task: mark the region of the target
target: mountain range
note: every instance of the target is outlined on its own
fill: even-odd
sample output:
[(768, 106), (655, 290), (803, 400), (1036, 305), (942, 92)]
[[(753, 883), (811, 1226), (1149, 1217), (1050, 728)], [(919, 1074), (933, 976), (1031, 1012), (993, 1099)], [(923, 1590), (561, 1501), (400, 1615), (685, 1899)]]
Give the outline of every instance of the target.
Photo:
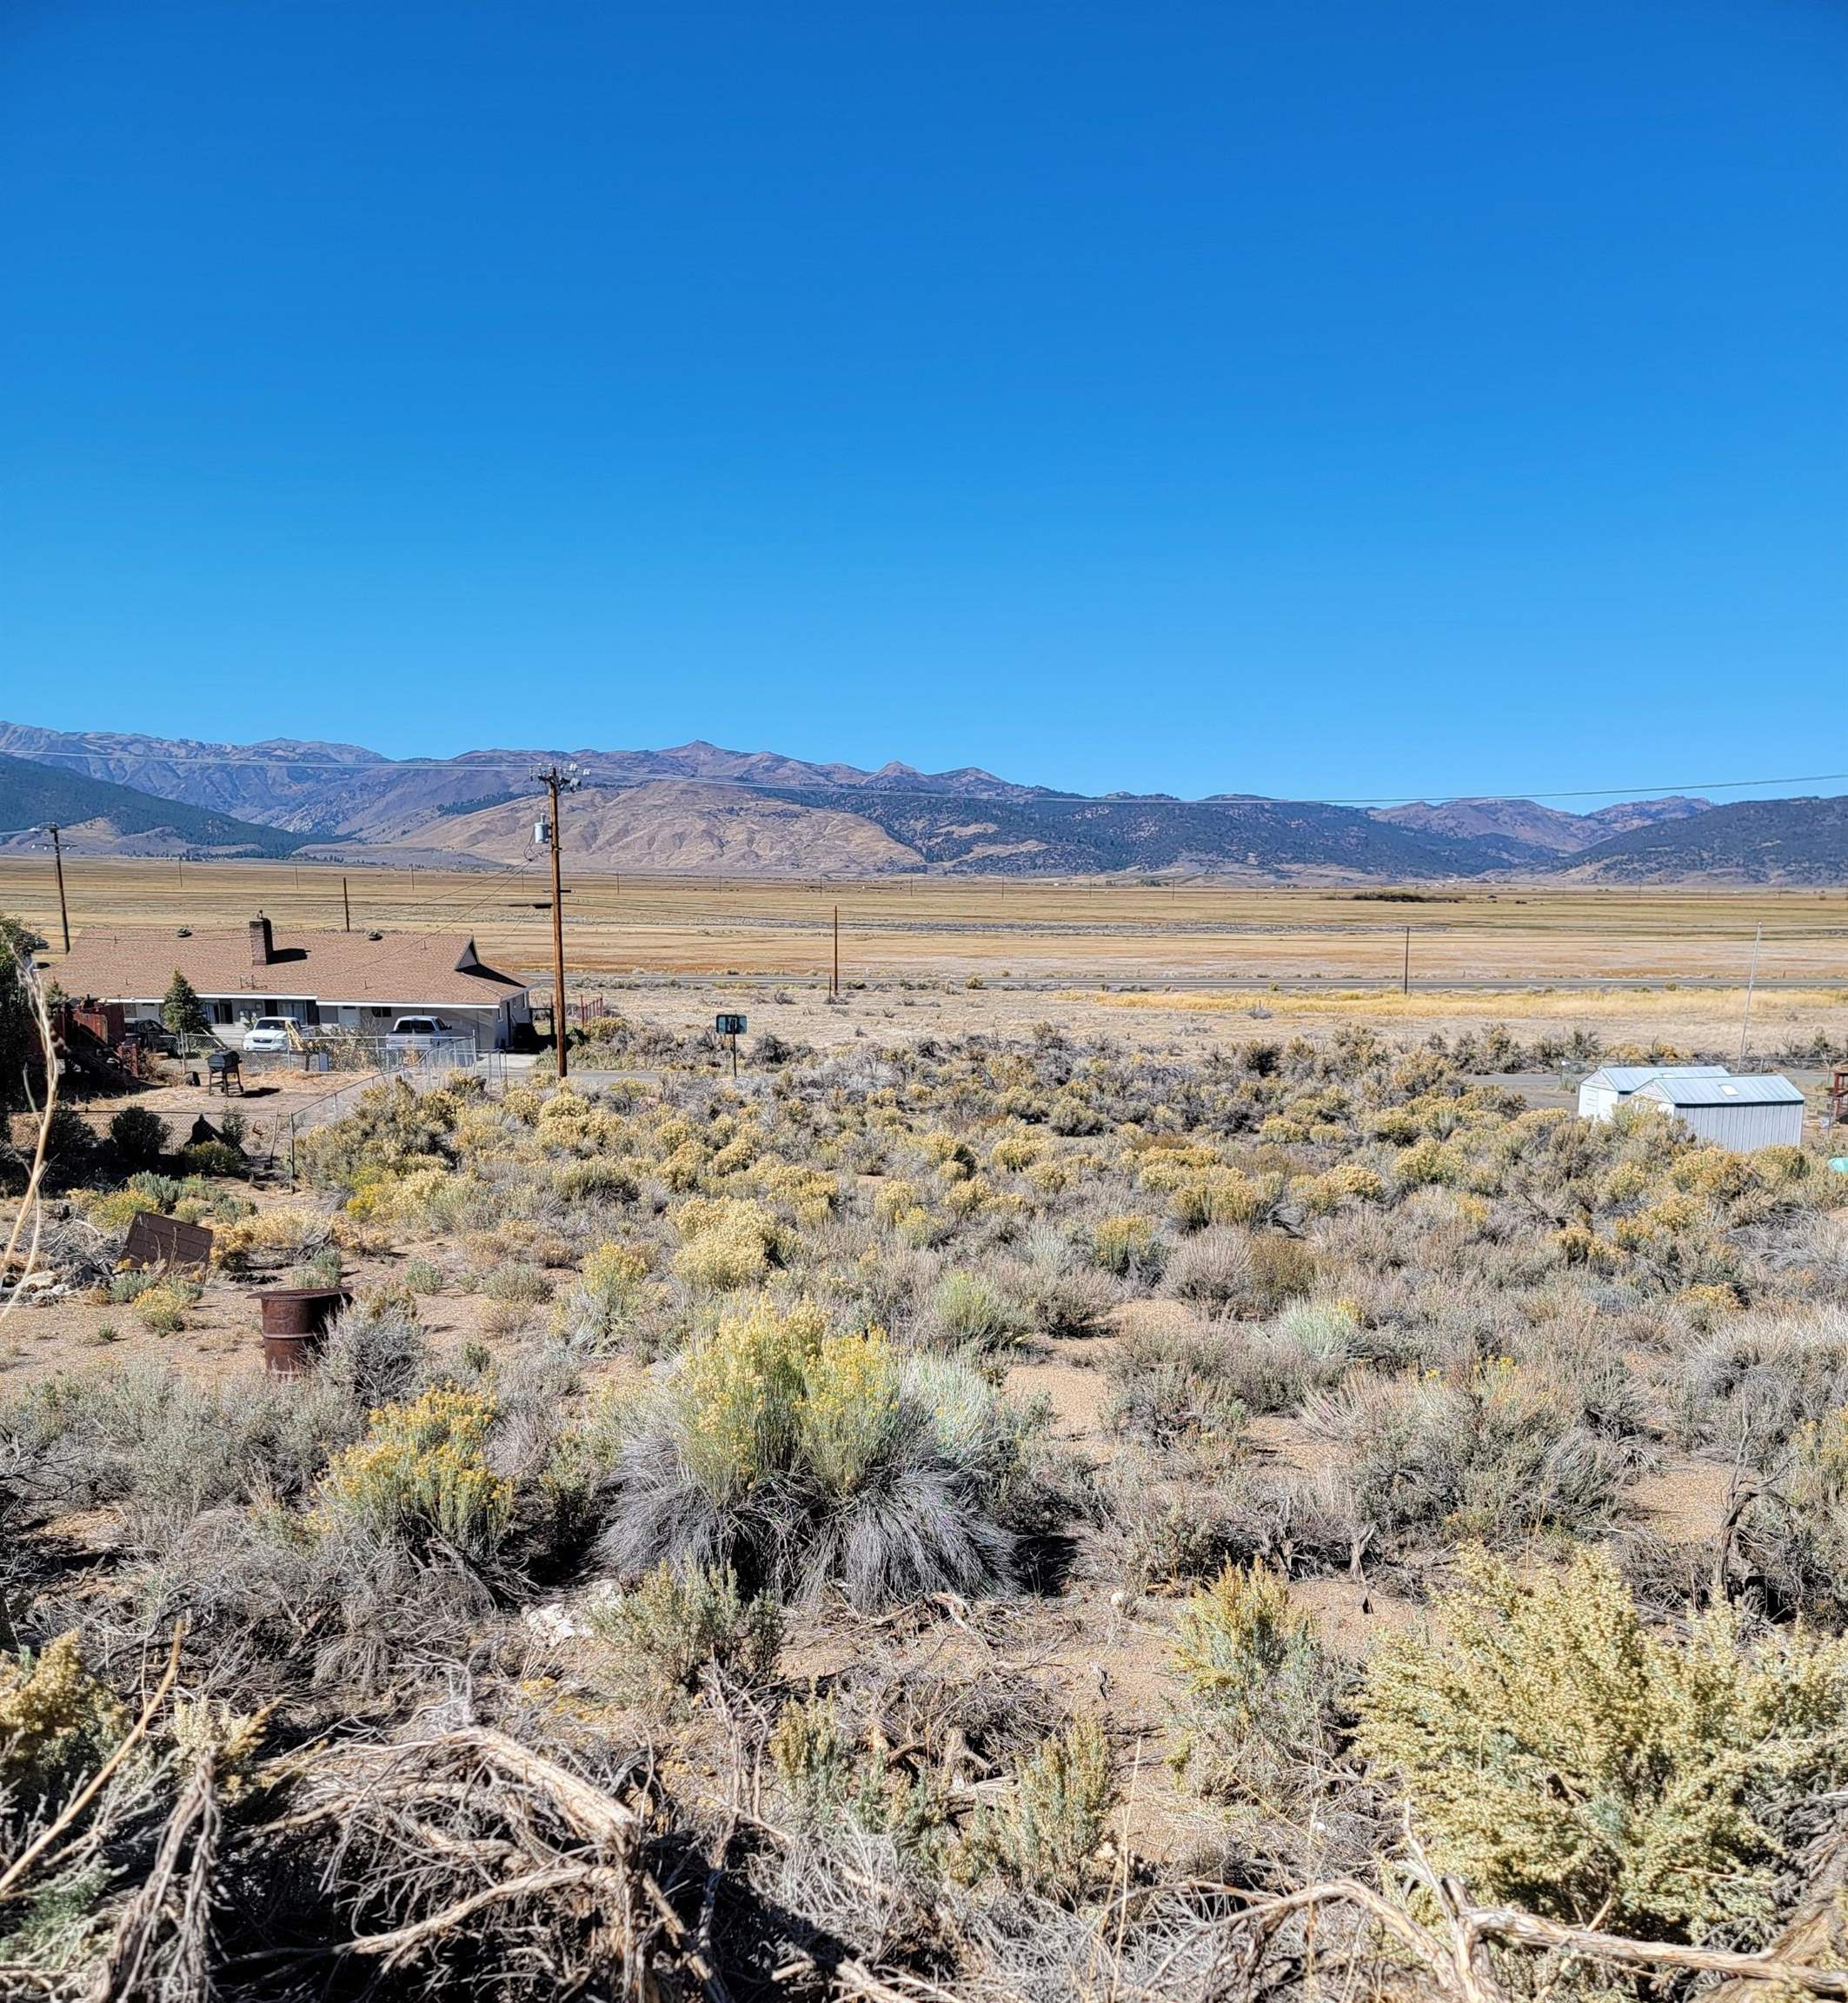
[(581, 785), (563, 814), (567, 857), (576, 868), (857, 876), (921, 869), (971, 874), (1206, 874), (1252, 881), (1406, 882), (1503, 876), (1595, 882), (1848, 882), (1848, 800), (1753, 801), (1725, 807), (1679, 795), (1569, 812), (1528, 799), (1479, 797), (1371, 808), (1225, 793), (1193, 802), (1162, 795), (1081, 796), (1006, 780), (975, 767), (929, 774), (895, 762), (871, 769), (695, 742), (657, 751), (484, 749), (445, 758), (395, 760), (356, 744), (276, 738), (246, 746), (0, 723), (0, 845), (31, 838), (16, 831), (58, 818), (72, 844), (121, 852), (329, 855), (504, 865), (531, 855), (539, 769), (574, 765)]
[(248, 822), (222, 813), (70, 770), (0, 754), (0, 851), (39, 844), (49, 824), (57, 822), (74, 853), (102, 848), (123, 855), (225, 854), (273, 857), (288, 855), (301, 846), (301, 839), (277, 828)]

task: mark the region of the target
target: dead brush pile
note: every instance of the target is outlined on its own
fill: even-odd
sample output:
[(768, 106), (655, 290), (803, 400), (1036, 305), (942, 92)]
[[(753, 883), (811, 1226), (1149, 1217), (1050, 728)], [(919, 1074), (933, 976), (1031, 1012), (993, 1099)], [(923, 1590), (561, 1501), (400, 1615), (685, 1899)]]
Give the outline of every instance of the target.
[[(1019, 1041), (919, 1041), (819, 1061), (796, 1050), (735, 1088), (675, 1042), (663, 1092), (382, 1088), (305, 1146), (314, 1198), (224, 1219), (235, 1259), (402, 1261), (405, 1285), (362, 1288), (315, 1378), (292, 1387), (117, 1368), (57, 1378), (0, 1402), (0, 1994), (76, 1998), (600, 1997), (1225, 2000), (1276, 1995), (1585, 1999), (1848, 1993), (1832, 1888), (1847, 1871), (1845, 1181), (1798, 1149), (1725, 1156), (1645, 1115), (1590, 1127), (1469, 1081), (1454, 1051), (1346, 1034), (1212, 1056), (1072, 1040), (1046, 1027)], [(1725, 1471), (1725, 1523), (1671, 1565), (1637, 1530), (1637, 1481), (1690, 1452)], [(1435, 1615), (1358, 1658), (1301, 1603), (1302, 1581), (1336, 1574)], [(1104, 1444), (1067, 1445), (1015, 1369), (1094, 1361)], [(1157, 1695), (1132, 1722), (1089, 1654), (1125, 1627), (1147, 1637)], [(434, 1290), (475, 1299), (479, 1337), (447, 1342), (422, 1320)], [(611, 1018), (595, 1040), (635, 1059), (641, 1035)]]

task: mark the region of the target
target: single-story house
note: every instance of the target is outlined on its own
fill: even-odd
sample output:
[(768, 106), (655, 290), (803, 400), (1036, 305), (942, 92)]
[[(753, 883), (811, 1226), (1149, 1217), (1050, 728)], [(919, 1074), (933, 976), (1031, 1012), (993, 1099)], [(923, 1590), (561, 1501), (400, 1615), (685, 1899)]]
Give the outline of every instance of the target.
[(308, 1028), (331, 1025), (367, 1037), (385, 1035), (401, 1014), (435, 1016), (444, 1031), (471, 1041), (477, 1050), (506, 1049), (533, 1017), (526, 983), (481, 961), (473, 937), (457, 933), (398, 933), (377, 936), (340, 931), (303, 932), (278, 941), (270, 919), (260, 915), (243, 928), (203, 928), (185, 935), (151, 928), (83, 928), (67, 959), (48, 961), (47, 969), (68, 995), (122, 1003), (130, 1018), (157, 1015), (176, 970), (191, 982), (214, 1028), (229, 1028), (261, 1015), (286, 1016)]
[(1644, 1086), (1634, 1095), (1635, 1104), (1657, 1106), (1674, 1115), (1709, 1143), (1740, 1152), (1773, 1145), (1798, 1146), (1802, 1142), (1805, 1101), (1801, 1089), (1780, 1075), (1749, 1076), (1696, 1077), (1665, 1075)]
[(1723, 1078), (1730, 1075), (1725, 1066), (1605, 1066), (1592, 1073), (1580, 1084), (1578, 1108), (1579, 1117), (1609, 1121), (1619, 1107), (1648, 1084), (1663, 1077)]

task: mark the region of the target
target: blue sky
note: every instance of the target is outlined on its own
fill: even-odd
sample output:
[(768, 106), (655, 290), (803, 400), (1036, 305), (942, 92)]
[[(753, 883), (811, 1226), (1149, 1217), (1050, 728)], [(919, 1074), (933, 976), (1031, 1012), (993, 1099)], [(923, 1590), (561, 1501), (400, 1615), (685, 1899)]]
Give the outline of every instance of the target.
[(1241, 3), (628, 6), (609, 0), (8, 1), (0, 24), (0, 715), (66, 727), (348, 738), (404, 755), (491, 744), (657, 745), (693, 738), (862, 762), (973, 763), (1060, 786), (1353, 796), (1639, 786), (1832, 771), (1848, 681), (1848, 11), (1836, 0), (1559, 0), (1541, 8), (1420, 0)]

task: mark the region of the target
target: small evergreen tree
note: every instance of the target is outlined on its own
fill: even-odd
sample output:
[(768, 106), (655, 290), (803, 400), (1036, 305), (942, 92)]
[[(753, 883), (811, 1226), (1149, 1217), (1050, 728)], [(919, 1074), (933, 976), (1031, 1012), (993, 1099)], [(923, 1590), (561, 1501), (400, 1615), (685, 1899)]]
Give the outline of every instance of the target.
[(186, 1038), (203, 1034), (208, 1026), (205, 1010), (196, 990), (181, 971), (176, 968), (163, 1001), (161, 1014), (163, 1025), (176, 1036)]
[(37, 1061), (37, 1040), (24, 968), (36, 952), (44, 948), (46, 942), (14, 918), (0, 916), (0, 1114), (23, 1108), (27, 1101), (26, 1078), (28, 1066)]

